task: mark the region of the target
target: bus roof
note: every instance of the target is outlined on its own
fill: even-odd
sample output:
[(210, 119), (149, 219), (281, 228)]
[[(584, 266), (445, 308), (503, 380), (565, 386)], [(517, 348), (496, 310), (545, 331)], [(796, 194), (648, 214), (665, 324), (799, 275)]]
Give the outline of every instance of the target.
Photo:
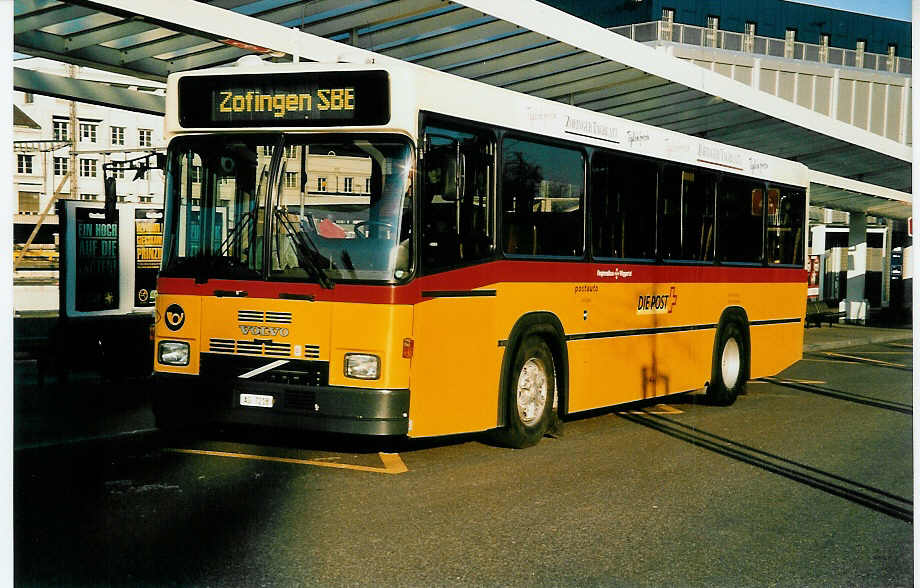
[[(532, 96), (420, 67), (373, 64), (335, 63), (305, 63), (275, 64), (246, 60), (234, 66), (191, 71), (171, 75), (168, 80), (165, 128), (167, 140), (182, 133), (221, 132), (244, 128), (248, 131), (345, 132), (397, 132), (417, 139), (419, 111), (429, 112), (519, 132), (530, 133), (597, 147), (764, 179), (804, 187), (808, 185), (808, 168), (803, 164), (745, 149)], [(286, 126), (192, 127), (183, 127), (179, 121), (179, 80), (191, 76), (225, 76), (246, 74), (381, 71), (388, 73), (390, 115), (386, 124), (355, 126), (305, 126), (301, 124)]]

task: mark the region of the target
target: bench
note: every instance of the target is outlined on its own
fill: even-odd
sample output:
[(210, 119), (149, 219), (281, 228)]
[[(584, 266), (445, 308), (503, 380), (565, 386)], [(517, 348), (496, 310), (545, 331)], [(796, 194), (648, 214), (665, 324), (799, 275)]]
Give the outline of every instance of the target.
[(805, 327), (814, 324), (820, 327), (822, 322), (826, 322), (830, 326), (846, 313), (833, 309), (824, 301), (808, 301), (806, 306)]

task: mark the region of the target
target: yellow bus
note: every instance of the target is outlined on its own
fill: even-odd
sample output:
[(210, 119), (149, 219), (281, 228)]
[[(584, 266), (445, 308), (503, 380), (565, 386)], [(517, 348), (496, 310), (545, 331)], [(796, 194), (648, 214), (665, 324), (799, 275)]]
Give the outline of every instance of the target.
[(490, 430), (511, 447), (535, 445), (557, 420), (580, 412), (707, 387), (711, 402), (728, 406), (742, 392), (748, 379), (774, 374), (801, 358), (807, 283), (804, 267), (808, 170), (800, 164), (411, 66), (258, 63), (171, 75), (168, 81), (166, 130), (168, 139), (164, 257), (159, 278), (155, 333), (156, 418), (162, 428), (214, 420), (369, 435), (432, 436)]

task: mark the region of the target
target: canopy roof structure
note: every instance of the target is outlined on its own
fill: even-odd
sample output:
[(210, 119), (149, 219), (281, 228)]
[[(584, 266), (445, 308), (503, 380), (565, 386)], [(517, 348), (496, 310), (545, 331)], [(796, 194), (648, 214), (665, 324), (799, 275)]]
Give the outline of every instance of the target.
[[(399, 60), (411, 67), (427, 67), (474, 80), (802, 162), (816, 173), (812, 204), (903, 219), (910, 215), (911, 146), (836, 120), (672, 56), (665, 48), (650, 47), (532, 0), (233, 0), (141, 2), (134, 0), (15, 0), (14, 45), (18, 52), (163, 82), (169, 73), (232, 63), (244, 54), (261, 53), (277, 60), (358, 61)], [(51, 82), (16, 72), (16, 87), (38, 92)], [(81, 86), (79, 95), (93, 94)], [(146, 112), (156, 105), (143, 104)]]

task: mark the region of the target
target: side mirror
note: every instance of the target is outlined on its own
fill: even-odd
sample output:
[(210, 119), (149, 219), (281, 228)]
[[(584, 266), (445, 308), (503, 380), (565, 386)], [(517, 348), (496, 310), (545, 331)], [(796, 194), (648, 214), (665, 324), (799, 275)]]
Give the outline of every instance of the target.
[(109, 176), (104, 179), (105, 201), (104, 212), (105, 210), (106, 220), (114, 220), (117, 200), (116, 187), (116, 180), (114, 176)]

